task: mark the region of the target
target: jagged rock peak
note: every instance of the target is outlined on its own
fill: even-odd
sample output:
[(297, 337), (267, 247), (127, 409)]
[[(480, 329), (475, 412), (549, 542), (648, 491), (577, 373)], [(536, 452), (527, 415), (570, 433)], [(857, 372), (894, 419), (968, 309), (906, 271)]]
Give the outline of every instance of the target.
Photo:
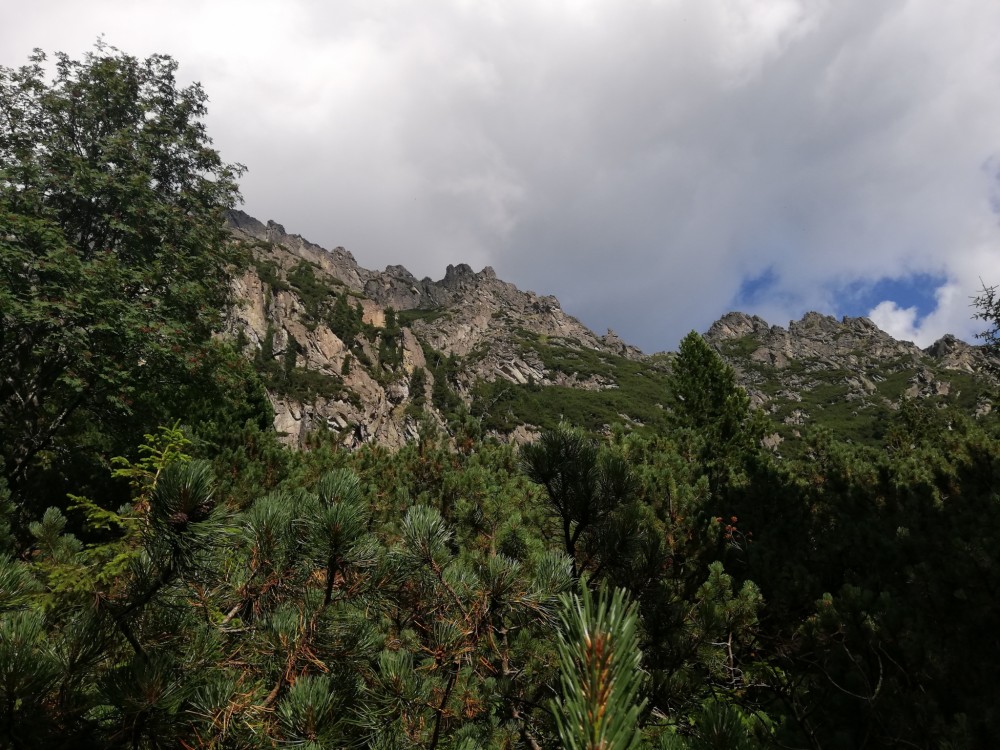
[(946, 334), (924, 349), (924, 352), (933, 357), (940, 358), (948, 355), (958, 350), (972, 347), (951, 334)]
[(768, 323), (758, 316), (750, 316), (742, 312), (734, 311), (726, 314), (712, 325), (707, 333), (707, 338), (715, 340), (723, 340), (737, 338), (756, 333), (769, 331), (770, 327)]
[(869, 317), (852, 317), (844, 316), (842, 320), (842, 324), (850, 327), (855, 330), (872, 332), (877, 331), (884, 333)]
[[(262, 223), (240, 210), (227, 215), (232, 234), (245, 245), (255, 262), (233, 284), (240, 303), (231, 312), (230, 332), (245, 343), (244, 353), (263, 363), (264, 341), (271, 360), (262, 371), (266, 376), (284, 363), (292, 341), (296, 344), (295, 372), (302, 368), (301, 378), (271, 379), (269, 387), (275, 410), (275, 427), (290, 444), (305, 445), (305, 436), (314, 429), (335, 431), (345, 446), (371, 441), (398, 447), (415, 436), (423, 416), (446, 424), (447, 415), (431, 398), (442, 377), (446, 389), (469, 407), (484, 394), (507, 394), (505, 383), (524, 385), (603, 391), (628, 385), (607, 356), (598, 358), (612, 369), (591, 367), (595, 353), (618, 355), (661, 371), (670, 358), (648, 358), (611, 331), (600, 337), (564, 311), (555, 297), (518, 289), (487, 266), (477, 273), (466, 262), (447, 266), (442, 280), (418, 279), (403, 265), (387, 265), (382, 272), (363, 268), (342, 248), (326, 251), (272, 221)], [(866, 318), (836, 318), (812, 312), (782, 328), (743, 312), (729, 312), (712, 326), (705, 337), (735, 368), (755, 405), (765, 408), (793, 432), (838, 399), (856, 410), (894, 408), (901, 388), (908, 397), (947, 397), (969, 387), (970, 380), (946, 374), (950, 368), (978, 372), (982, 352), (947, 336), (924, 352), (908, 342), (897, 342)], [(342, 325), (330, 306), (347, 298), (366, 326)], [(390, 306), (399, 313), (399, 337), (394, 346), (375, 330), (385, 326)], [(423, 379), (413, 376), (422, 367)], [(424, 391), (412, 390), (421, 381)]]
[(986, 365), (987, 357), (980, 348), (971, 345), (950, 334), (946, 334), (940, 338), (924, 350), (927, 355), (939, 361), (940, 365), (948, 369), (956, 369), (972, 372), (982, 368)]
[(450, 290), (456, 290), (485, 281), (492, 281), (497, 279), (496, 274), (492, 267), (487, 266), (479, 273), (474, 272), (471, 266), (465, 263), (460, 263), (456, 265), (448, 264), (444, 278), (438, 284)]
[[(753, 404), (780, 419), (797, 436), (798, 425), (805, 425), (830, 408), (848, 412), (851, 419), (898, 408), (900, 398), (956, 398), (976, 387), (967, 376), (989, 377), (989, 363), (983, 351), (948, 335), (923, 351), (909, 341), (898, 341), (865, 316), (836, 318), (811, 311), (785, 329), (778, 326), (769, 327), (762, 319), (742, 313), (729, 313), (713, 325), (704, 337), (735, 369), (742, 385), (747, 389)], [(986, 413), (993, 407), (986, 396), (976, 401), (976, 415)]]
[(476, 275), (471, 266), (465, 263), (460, 263), (456, 265), (449, 264), (446, 269), (445, 277), (439, 282), (443, 287), (452, 290), (456, 290), (475, 281)]
[(416, 278), (405, 266), (396, 264), (397, 265), (387, 265), (385, 269), (384, 273), (389, 276), (416, 284), (417, 280)]
[(463, 276), (468, 277), (476, 275), (471, 266), (465, 263), (460, 263), (456, 265), (449, 264), (446, 269), (445, 279), (453, 277), (459, 277)]
[(807, 311), (803, 316), (798, 323), (802, 325), (818, 325), (831, 324), (836, 325), (838, 321), (836, 318), (830, 315), (826, 315), (817, 311)]
[(800, 320), (790, 322), (789, 327), (790, 332), (812, 335), (818, 333), (834, 333), (841, 332), (845, 329), (860, 335), (872, 335), (889, 336), (880, 329), (867, 317), (854, 317), (844, 316), (839, 322), (835, 317), (812, 311), (804, 314)]
[(897, 341), (866, 318), (845, 317), (841, 320), (816, 312), (808, 312), (799, 320), (790, 322), (787, 330), (778, 326), (770, 326), (761, 318), (740, 313), (730, 313), (715, 323), (706, 334), (706, 339), (722, 352), (731, 354), (736, 341), (742, 341), (738, 349), (747, 353), (752, 361), (782, 370), (795, 361), (823, 362), (831, 366), (857, 367), (862, 360), (890, 357), (919, 357), (923, 354), (913, 343)]
[(233, 209), (226, 212), (226, 221), (228, 226), (232, 229), (240, 230), (249, 234), (262, 234), (266, 233), (266, 227), (259, 221), (241, 210)]
[(608, 328), (607, 333), (598, 338), (609, 350), (627, 358), (638, 359), (643, 356), (641, 350), (634, 346), (630, 345), (623, 341), (613, 329)]
[(319, 251), (344, 258), (354, 262), (354, 257), (350, 252), (339, 246), (329, 251), (297, 234), (288, 234), (283, 225), (272, 220), (268, 220), (265, 224), (241, 210), (237, 209), (232, 209), (226, 212), (226, 222), (228, 226), (236, 235), (274, 244), (282, 244), (294, 249), (307, 249), (313, 252)]
[(828, 335), (838, 335), (851, 334), (863, 337), (893, 338), (877, 327), (868, 317), (854, 317), (844, 316), (839, 322), (835, 317), (812, 311), (806, 312), (799, 321), (790, 321), (787, 330), (777, 325), (773, 326), (759, 316), (752, 316), (742, 312), (735, 311), (728, 313), (711, 325), (706, 334), (707, 339), (718, 342), (750, 336), (761, 337), (769, 334), (773, 336), (786, 335), (811, 339), (822, 338)]
[(841, 324), (835, 317), (812, 311), (805, 313), (799, 321), (790, 321), (788, 330), (791, 334), (812, 337), (819, 335), (833, 334), (840, 328)]

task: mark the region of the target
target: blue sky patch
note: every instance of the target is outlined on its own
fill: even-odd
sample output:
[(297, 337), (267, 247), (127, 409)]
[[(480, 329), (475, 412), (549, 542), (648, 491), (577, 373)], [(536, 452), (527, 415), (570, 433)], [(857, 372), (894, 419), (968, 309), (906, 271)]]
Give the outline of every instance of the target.
[(736, 305), (757, 305), (780, 280), (772, 265), (756, 276), (744, 279), (741, 284), (739, 289), (735, 296)]
[(846, 285), (831, 287), (838, 304), (838, 314), (855, 317), (867, 315), (870, 310), (882, 301), (891, 300), (901, 308), (916, 307), (918, 320), (933, 312), (937, 305), (935, 294), (937, 289), (948, 282), (947, 276), (931, 274), (914, 274), (909, 276), (894, 278), (883, 278), (873, 282), (865, 280), (856, 281)]

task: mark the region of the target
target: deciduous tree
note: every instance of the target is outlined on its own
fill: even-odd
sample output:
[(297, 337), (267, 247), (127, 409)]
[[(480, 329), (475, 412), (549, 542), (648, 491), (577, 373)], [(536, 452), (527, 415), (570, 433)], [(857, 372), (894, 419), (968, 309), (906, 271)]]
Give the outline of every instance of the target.
[[(228, 274), (237, 256), (224, 228), (222, 212), (238, 199), (237, 179), (243, 167), (224, 163), (205, 132), (206, 95), (200, 85), (178, 86), (176, 61), (160, 54), (141, 60), (100, 44), (80, 61), (58, 53), (52, 74), (40, 50), (21, 68), (0, 68), (0, 451), (3, 475), (16, 499), (26, 496), (25, 485), (45, 467), (59, 466), (50, 475), (64, 478), (127, 445), (155, 424), (171, 421), (170, 409), (179, 405), (212, 349), (210, 339), (229, 300)], [(54, 500), (66, 490), (36, 485), (31, 493)], [(106, 474), (103, 467), (90, 467), (91, 474)], [(74, 423), (74, 439), (63, 440)]]

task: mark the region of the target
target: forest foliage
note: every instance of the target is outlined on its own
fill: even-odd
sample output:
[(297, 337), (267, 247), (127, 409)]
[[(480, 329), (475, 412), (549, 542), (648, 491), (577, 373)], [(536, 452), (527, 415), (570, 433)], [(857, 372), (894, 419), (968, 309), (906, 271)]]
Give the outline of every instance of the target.
[[(487, 437), (484, 412), (467, 411), (449, 384), (455, 361), (428, 351), (431, 402), (456, 416), (462, 436), (425, 421), (419, 438), (394, 453), (372, 444), (351, 452), (320, 436), (307, 452), (284, 449), (275, 435), (263, 378), (287, 379), (296, 368), (261, 372), (217, 332), (231, 274), (248, 261), (222, 231), (222, 211), (236, 201), (239, 167), (222, 164), (203, 130), (205, 96), (199, 87), (177, 88), (170, 58), (139, 59), (102, 47), (79, 62), (60, 55), (50, 76), (39, 53), (22, 69), (0, 69), (0, 377), (0, 747), (74, 747), (671, 748), (990, 747), (998, 720), (996, 623), (1000, 622), (1000, 437), (995, 422), (912, 401), (891, 415), (879, 446), (846, 443), (820, 427), (809, 435), (803, 455), (783, 459), (761, 446), (765, 426), (725, 362), (695, 333), (685, 338), (671, 368), (650, 379), (665, 406), (653, 429), (596, 431), (562, 420), (521, 449)], [(358, 334), (361, 324), (345, 293), (328, 300), (316, 292), (312, 312)], [(379, 356), (396, 361), (400, 317), (392, 316)], [(289, 280), (306, 293), (317, 290), (310, 268), (300, 267)], [(410, 379), (426, 400), (426, 373)]]

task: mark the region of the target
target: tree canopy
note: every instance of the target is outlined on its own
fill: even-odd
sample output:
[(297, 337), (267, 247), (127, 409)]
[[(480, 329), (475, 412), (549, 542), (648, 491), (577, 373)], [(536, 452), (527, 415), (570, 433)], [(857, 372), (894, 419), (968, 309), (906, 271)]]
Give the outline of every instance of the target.
[[(229, 303), (229, 273), (238, 257), (226, 234), (222, 213), (239, 199), (237, 180), (243, 167), (224, 163), (205, 131), (206, 94), (198, 84), (182, 87), (176, 81), (177, 62), (161, 54), (142, 60), (101, 45), (78, 61), (58, 53), (50, 76), (46, 55), (37, 50), (25, 67), (0, 69), (0, 379), (0, 446), (4, 478), (16, 496), (47, 467), (60, 467), (50, 476), (78, 473), (99, 454), (124, 448), (118, 437), (136, 445), (146, 425), (170, 422), (177, 406), (191, 406), (192, 384), (216, 353), (209, 341)], [(82, 446), (78, 428), (71, 445), (62, 439), (71, 424), (89, 423), (95, 428)], [(36, 483), (34, 493), (48, 492)]]

